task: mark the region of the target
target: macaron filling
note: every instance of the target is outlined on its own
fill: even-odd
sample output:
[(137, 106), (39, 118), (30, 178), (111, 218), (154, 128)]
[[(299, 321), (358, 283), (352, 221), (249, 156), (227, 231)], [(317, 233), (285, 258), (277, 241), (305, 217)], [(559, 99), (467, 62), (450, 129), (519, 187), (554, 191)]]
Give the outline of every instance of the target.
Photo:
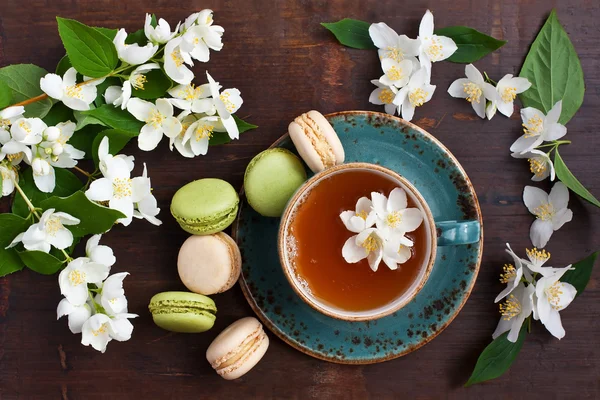
[(260, 343), (263, 339), (264, 333), (261, 325), (257, 330), (251, 334), (235, 349), (229, 352), (220, 358), (211, 363), (212, 367), (220, 374), (222, 374), (229, 371), (239, 361), (250, 356), (258, 348)]
[(220, 225), (220, 224), (232, 219), (237, 215), (238, 208), (237, 203), (234, 208), (223, 213), (215, 215), (212, 220), (208, 221), (206, 219), (190, 218), (181, 217), (176, 215), (172, 212), (173, 215), (177, 222), (193, 228), (207, 228)]
[(306, 135), (320, 158), (325, 168), (326, 168), (336, 165), (336, 158), (333, 149), (318, 124), (306, 113), (304, 113), (296, 118), (294, 122), (298, 124)]
[(154, 315), (178, 313), (193, 313), (191, 314), (206, 313), (216, 315), (216, 309), (208, 307), (205, 305), (198, 302), (178, 300), (161, 300), (161, 301), (150, 303), (149, 308), (150, 312)]

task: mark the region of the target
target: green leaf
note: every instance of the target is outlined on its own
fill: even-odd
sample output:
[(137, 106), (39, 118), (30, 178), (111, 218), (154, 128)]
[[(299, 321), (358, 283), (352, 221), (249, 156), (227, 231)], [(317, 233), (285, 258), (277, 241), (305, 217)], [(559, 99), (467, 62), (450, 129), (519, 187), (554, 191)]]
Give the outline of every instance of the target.
[(576, 296), (579, 296), (585, 289), (591, 277), (592, 272), (594, 264), (598, 256), (599, 252), (595, 252), (586, 258), (576, 263), (572, 266), (574, 269), (569, 270), (561, 277), (560, 281), (563, 282), (569, 283), (575, 287), (577, 291)]
[(101, 142), (104, 137), (109, 137), (109, 153), (115, 155), (124, 148), (127, 144), (132, 138), (137, 137), (137, 134), (132, 132), (115, 129), (108, 129), (110, 130), (105, 130), (99, 133), (95, 138), (92, 145), (92, 156), (96, 165), (98, 165), (98, 148)]
[(558, 179), (561, 181), (570, 189), (575, 193), (595, 206), (600, 207), (600, 201), (593, 196), (570, 171), (564, 162), (558, 151), (558, 147), (555, 152), (554, 162), (554, 166)]
[(133, 96), (143, 99), (150, 100), (156, 99), (160, 97), (164, 97), (165, 93), (171, 88), (172, 82), (161, 69), (155, 69), (144, 74), (147, 80), (144, 85), (144, 88), (140, 90), (133, 88), (132, 93)]
[(99, 31), (74, 20), (57, 17), (59, 34), (71, 63), (79, 73), (89, 77), (96, 78), (102, 77), (111, 73), (115, 68), (119, 60), (113, 41)]
[(67, 226), (75, 236), (80, 237), (91, 234), (99, 234), (104, 233), (110, 229), (118, 219), (126, 217), (121, 212), (99, 205), (89, 200), (82, 191), (78, 191), (68, 197), (52, 197), (41, 202), (39, 206), (45, 210), (53, 208), (57, 211), (65, 212), (80, 220), (80, 224)]
[(0, 215), (0, 277), (5, 276), (14, 272), (22, 270), (24, 266), (19, 257), (17, 252), (14, 248), (6, 249), (6, 248), (13, 240), (17, 235), (27, 230), (30, 224), (30, 222), (14, 214), (5, 213)]
[(68, 57), (69, 56), (65, 54), (61, 59), (57, 65), (55, 72), (58, 75), (62, 76), (66, 73), (68, 69), (72, 67), (71, 63)]
[(472, 63), (480, 59), (503, 46), (507, 41), (496, 39), (472, 28), (464, 26), (454, 26), (438, 29), (435, 32), (436, 35), (445, 36), (451, 38), (456, 44), (458, 48), (456, 52), (446, 60), (457, 63)]
[(78, 131), (89, 125), (100, 125), (105, 127), (108, 126), (98, 119), (84, 112), (80, 111), (74, 111), (73, 113), (76, 121), (76, 131)]
[(61, 102), (57, 102), (50, 110), (43, 120), (48, 126), (54, 126), (62, 122), (73, 121), (74, 123), (75, 119), (72, 110), (66, 106)]
[(376, 49), (376, 48), (371, 39), (368, 30), (371, 24), (367, 22), (353, 19), (346, 18), (334, 23), (321, 23), (325, 28), (332, 32), (341, 44), (348, 47), (360, 49)]
[(106, 129), (106, 127), (102, 125), (88, 125), (80, 130), (75, 132), (71, 138), (70, 138), (68, 143), (85, 153), (84, 159), (92, 159), (92, 145), (98, 133)]
[(7, 107), (12, 104), (13, 104), (13, 98), (12, 91), (8, 84), (3, 81), (0, 81), (0, 109), (6, 108)]
[(562, 111), (559, 123), (566, 124), (573, 116), (582, 104), (585, 90), (583, 73), (579, 58), (573, 45), (557, 18), (555, 10), (553, 10), (534, 41), (521, 69), (520, 76), (526, 78), (532, 83), (532, 87), (520, 95), (521, 101), (525, 107), (534, 107), (546, 113), (553, 107), (556, 102), (562, 99)]
[[(12, 102), (15, 104), (38, 96), (44, 94), (40, 87), (40, 79), (45, 76), (48, 72), (42, 68), (31, 64), (17, 64), (10, 65), (0, 69), (0, 81), (4, 82), (12, 90)], [(44, 99), (25, 106), (25, 117), (36, 117), (43, 118), (49, 111), (54, 102), (49, 98)]]
[(125, 41), (126, 44), (137, 44), (141, 46), (145, 46), (148, 42), (148, 40), (146, 36), (145, 35), (144, 29), (141, 29), (136, 31), (129, 34), (128, 35)]
[(105, 36), (109, 38), (111, 41), (112, 42), (118, 32), (118, 29), (114, 29), (101, 27), (94, 27), (94, 29), (101, 33)]
[[(41, 202), (46, 199), (53, 196), (69, 196), (83, 187), (83, 183), (71, 172), (67, 169), (55, 168), (56, 186), (52, 193), (43, 193), (38, 190), (34, 182), (31, 168), (20, 173), (19, 180), (19, 185), (35, 207), (39, 207)], [(31, 213), (25, 202), (20, 195), (16, 192), (12, 206), (12, 212), (15, 214), (25, 218)]]
[(64, 262), (50, 254), (40, 251), (27, 251), (17, 252), (22, 262), (30, 269), (41, 274), (48, 275), (54, 274), (60, 270)]
[[(227, 132), (214, 132), (212, 138), (211, 136), (209, 144), (210, 146), (225, 144), (231, 142), (231, 138), (229, 136)], [(258, 126), (248, 123), (244, 121), (235, 115), (233, 115), (237, 125), (240, 133), (243, 133), (249, 130), (257, 128)]]
[(138, 134), (145, 123), (137, 120), (127, 111), (114, 106), (105, 104), (95, 109), (83, 112), (83, 113), (94, 117), (113, 129), (118, 129), (131, 132)]
[(478, 359), (473, 372), (471, 376), (465, 385), (465, 387), (478, 383), (497, 378), (506, 372), (515, 360), (523, 345), (526, 334), (526, 326), (524, 324), (520, 331), (517, 341), (514, 344), (507, 339), (508, 332), (505, 333), (493, 340), (483, 351)]

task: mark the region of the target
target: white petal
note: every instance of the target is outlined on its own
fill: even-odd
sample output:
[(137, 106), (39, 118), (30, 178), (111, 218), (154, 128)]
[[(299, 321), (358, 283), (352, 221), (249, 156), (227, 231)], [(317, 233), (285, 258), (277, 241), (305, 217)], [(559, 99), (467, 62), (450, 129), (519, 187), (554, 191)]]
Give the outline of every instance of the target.
[(111, 199), (113, 195), (113, 184), (109, 179), (105, 178), (101, 178), (92, 182), (89, 188), (85, 193), (87, 198), (93, 201), (107, 201)]
[(398, 187), (393, 189), (390, 193), (386, 206), (388, 212), (397, 211), (407, 208), (407, 196), (405, 190)]
[(367, 257), (368, 263), (371, 269), (376, 272), (378, 269), (378, 267), (381, 262), (383, 257), (383, 253), (381, 249), (377, 250), (369, 253)]
[(56, 217), (58, 217), (63, 225), (77, 225), (81, 222), (78, 218), (74, 217), (69, 214), (62, 212), (56, 212), (52, 214)]
[(485, 118), (485, 111), (486, 103), (484, 98), (480, 98), (480, 102), (475, 101), (471, 102), (472, 107), (478, 116), (483, 119)]
[(111, 321), (109, 317), (104, 314), (96, 314), (87, 320), (82, 327), (82, 336), (81, 343), (86, 346), (90, 345), (95, 349), (103, 353), (105, 352), (107, 344), (111, 339), (109, 335), (110, 333), (110, 327)]
[(172, 117), (173, 115), (173, 105), (166, 99), (157, 99), (156, 102), (156, 107), (160, 113), (166, 117)]
[(552, 203), (556, 211), (557, 210), (563, 209), (568, 206), (569, 196), (569, 191), (567, 187), (561, 182), (555, 183), (548, 196), (548, 202)]
[(469, 64), (465, 66), (465, 74), (468, 79), (477, 85), (481, 87), (484, 82), (484, 80), (483, 76), (477, 68), (472, 64)]
[(125, 215), (125, 218), (120, 219), (117, 221), (127, 227), (131, 222), (133, 214), (134, 206), (131, 198), (127, 198), (115, 199), (114, 198), (109, 201), (109, 208), (117, 210), (121, 212)]
[(553, 225), (551, 221), (544, 221), (540, 219), (536, 219), (532, 224), (530, 230), (530, 238), (534, 246), (541, 249), (545, 247), (553, 232), (554, 232)]
[(521, 117), (523, 122), (526, 123), (530, 120), (533, 119), (539, 119), (543, 121), (544, 121), (545, 117), (543, 113), (539, 110), (532, 107), (528, 107), (526, 108), (522, 108), (521, 111)]
[(436, 36), (437, 39), (441, 48), (440, 55), (435, 58), (435, 60), (432, 59), (431, 61), (441, 61), (446, 59), (456, 52), (457, 46), (455, 42), (450, 38), (443, 36)]
[(464, 98), (468, 97), (467, 93), (464, 90), (464, 86), (470, 83), (469, 79), (461, 78), (459, 78), (452, 83), (448, 89), (448, 93), (453, 97), (458, 98)]
[(109, 271), (109, 267), (105, 265), (99, 263), (91, 262), (86, 262), (82, 264), (81, 269), (85, 274), (85, 279), (87, 283), (91, 283), (98, 284), (103, 281), (108, 277)]
[(525, 186), (523, 193), (523, 201), (525, 205), (528, 209), (530, 213), (535, 215), (535, 211), (540, 205), (549, 203), (549, 198), (547, 193), (541, 189), (531, 186)]
[(515, 317), (514, 317), (510, 320), (511, 324), (511, 328), (509, 333), (507, 336), (507, 340), (515, 344), (518, 339), (520, 332), (522, 326), (525, 318), (522, 314)]
[(402, 118), (406, 120), (407, 121), (411, 121), (414, 115), (415, 109), (415, 108), (410, 102), (407, 96), (402, 105), (401, 114), (402, 112)]
[(496, 329), (492, 334), (492, 338), (495, 339), (504, 333), (509, 331), (511, 328), (512, 324), (510, 320), (506, 320), (502, 317), (499, 322)]
[(529, 151), (533, 149), (540, 144), (544, 140), (538, 136), (533, 136), (527, 137), (523, 135), (514, 142), (510, 147), (510, 151), (515, 152), (524, 152)]
[(233, 117), (228, 117), (230, 118), (221, 118), (221, 121), (231, 139), (239, 139), (239, 129)]
[(63, 82), (65, 86), (72, 86), (76, 84), (77, 72), (75, 68), (74, 67), (70, 67), (65, 73), (63, 77)]
[(377, 192), (372, 192), (371, 194), (372, 206), (374, 211), (382, 218), (385, 214), (386, 216), (387, 204), (388, 200), (387, 200), (386, 196), (383, 195)]
[(65, 228), (57, 230), (54, 235), (48, 235), (47, 239), (50, 244), (58, 249), (65, 249), (69, 247), (73, 244), (73, 237), (72, 232)]
[(512, 117), (511, 116), (514, 110), (514, 103), (512, 102), (508, 102), (498, 101), (497, 104), (497, 108), (499, 112), (508, 117)]
[(422, 19), (420, 23), (419, 30), (419, 37), (423, 38), (424, 37), (428, 37), (432, 35), (433, 35), (434, 29), (434, 20), (433, 15), (430, 10), (427, 10)]
[(45, 193), (49, 193), (53, 192), (56, 184), (55, 177), (54, 168), (50, 166), (50, 172), (46, 175), (40, 175), (34, 174), (34, 181), (37, 187), (40, 191)]
[(357, 245), (356, 241), (357, 235), (356, 235), (349, 238), (345, 243), (342, 249), (342, 255), (346, 262), (351, 263), (356, 263), (367, 257), (367, 253), (366, 249), (362, 247)]
[(161, 140), (163, 136), (163, 130), (160, 128), (155, 128), (151, 125), (147, 124), (142, 127), (139, 137), (138, 135), (138, 146), (141, 150), (146, 151), (152, 151), (157, 147)]
[(145, 197), (151, 195), (151, 184), (150, 179), (142, 177), (137, 177), (132, 179), (131, 183), (132, 193), (131, 198), (132, 202), (136, 203), (140, 201)]
[(557, 210), (556, 214), (552, 220), (552, 224), (555, 231), (559, 229), (566, 223), (571, 221), (572, 220), (573, 214), (572, 210), (568, 209), (562, 209), (558, 211)]
[(180, 134), (182, 129), (182, 125), (180, 121), (175, 117), (169, 117), (163, 122), (162, 126), (165, 135), (170, 138), (174, 138)]
[(556, 140), (561, 138), (566, 135), (567, 131), (566, 127), (558, 123), (550, 123), (552, 124), (544, 123), (544, 130), (543, 139), (547, 141)]
[(404, 210), (400, 211), (401, 217), (401, 221), (398, 229), (405, 232), (411, 232), (415, 230), (420, 226), (423, 221), (423, 214), (419, 209), (415, 208), (409, 208)]
[(517, 77), (515, 77), (510, 80), (511, 87), (512, 86), (516, 89), (516, 93), (522, 93), (529, 89), (532, 85), (527, 78)]
[(544, 121), (544, 125), (557, 123), (559, 121), (562, 110), (562, 100), (559, 100), (552, 108), (548, 113)]
[[(123, 90), (121, 86), (111, 86), (106, 89), (104, 96), (106, 103), (116, 105), (121, 105), (122, 101), (122, 96)], [(118, 102), (116, 101), (119, 100)]]
[(40, 86), (43, 91), (49, 96), (57, 100), (61, 100), (63, 96), (63, 82), (61, 77), (55, 74), (48, 74), (40, 79)]
[(120, 341), (126, 341), (130, 339), (133, 331), (133, 326), (130, 321), (126, 318), (116, 318), (112, 321), (113, 323), (113, 327), (114, 331), (112, 335), (113, 339)]
[(559, 312), (553, 309), (550, 309), (549, 313), (546, 319), (541, 321), (549, 332), (558, 339), (562, 339), (566, 334), (562, 324)]
[(83, 305), (75, 307), (73, 309), (68, 316), (68, 325), (72, 333), (77, 334), (82, 332), (82, 328), (84, 324), (91, 316), (91, 309), (87, 304), (83, 304)]
[(372, 40), (376, 47), (380, 49), (386, 49), (384, 48), (395, 46), (398, 38), (398, 34), (391, 28), (386, 24), (381, 22), (369, 25), (369, 34)]
[(132, 114), (134, 117), (140, 121), (146, 122), (150, 117), (151, 112), (156, 111), (156, 106), (149, 102), (137, 98), (133, 98), (127, 103), (127, 108), (128, 112)]

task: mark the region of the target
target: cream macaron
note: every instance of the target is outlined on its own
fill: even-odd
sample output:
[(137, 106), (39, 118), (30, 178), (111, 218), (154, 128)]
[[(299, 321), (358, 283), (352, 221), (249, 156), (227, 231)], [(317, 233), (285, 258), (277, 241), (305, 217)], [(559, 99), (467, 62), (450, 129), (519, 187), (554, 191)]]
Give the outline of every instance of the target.
[(247, 317), (239, 320), (230, 325), (215, 338), (206, 351), (206, 356), (207, 360), (219, 375), (227, 380), (231, 380), (236, 379), (242, 376), (252, 369), (261, 359), (267, 351), (269, 344), (269, 339), (263, 329), (262, 324), (255, 318), (251, 317)]
[(180, 279), (190, 291), (204, 295), (210, 295), (223, 292), (231, 288), (238, 280), (241, 270), (241, 254), (235, 241), (227, 234), (220, 232), (212, 235), (192, 236), (187, 239), (180, 249), (177, 262)]
[(290, 136), (299, 154), (311, 170), (316, 173), (332, 166), (342, 164), (345, 156), (343, 147), (340, 140), (332, 126), (320, 112), (313, 110), (299, 116), (289, 125), (288, 130)]

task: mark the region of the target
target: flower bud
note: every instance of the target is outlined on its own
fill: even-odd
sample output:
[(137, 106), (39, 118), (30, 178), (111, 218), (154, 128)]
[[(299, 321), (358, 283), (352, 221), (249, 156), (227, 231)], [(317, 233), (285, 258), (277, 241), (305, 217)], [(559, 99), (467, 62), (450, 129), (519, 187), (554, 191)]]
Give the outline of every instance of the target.
[(64, 149), (61, 143), (55, 143), (52, 147), (52, 153), (57, 156), (63, 153)]
[(58, 139), (59, 138), (61, 133), (59, 128), (55, 127), (49, 127), (44, 130), (43, 136), (46, 140), (50, 141), (54, 141)]
[(43, 162), (43, 160), (39, 158), (35, 158), (32, 163), (32, 167), (34, 174), (38, 175), (42, 175), (42, 171), (43, 167), (42, 168)]
[(49, 147), (44, 149), (44, 153), (48, 155), (52, 154), (53, 150), (52, 152), (52, 148)]

